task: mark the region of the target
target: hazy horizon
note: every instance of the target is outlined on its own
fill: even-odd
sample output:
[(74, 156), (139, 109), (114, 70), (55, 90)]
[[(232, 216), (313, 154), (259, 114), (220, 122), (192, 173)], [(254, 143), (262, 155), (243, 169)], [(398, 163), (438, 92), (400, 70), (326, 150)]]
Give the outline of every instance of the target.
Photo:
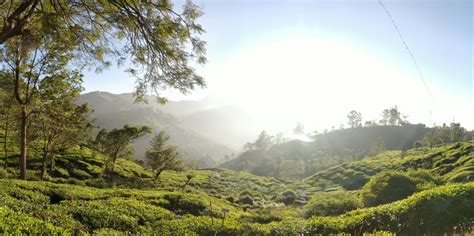
[[(364, 120), (378, 120), (383, 109), (395, 106), (413, 123), (423, 123), (429, 126), (456, 121), (469, 129), (474, 129), (472, 64), (473, 46), (472, 1), (454, 1), (450, 2), (432, 1), (383, 1), (392, 15), (421, 68), (431, 95), (427, 91), (418, 75), (415, 67), (384, 10), (375, 1), (283, 1), (279, 4), (273, 4), (269, 1), (196, 1), (205, 14), (199, 21), (207, 32), (203, 37), (207, 42), (209, 64), (196, 68), (207, 81), (208, 88), (197, 90), (187, 96), (171, 91), (163, 93), (172, 100), (197, 100), (209, 97), (221, 104), (235, 105), (243, 108), (263, 125), (260, 130), (280, 131), (287, 133), (299, 122), (303, 123), (308, 131), (328, 129), (332, 126), (339, 128), (340, 124), (347, 126), (347, 114), (351, 109), (361, 112)], [(123, 68), (113, 67), (99, 74), (85, 72), (85, 93), (99, 90), (117, 94), (134, 92), (134, 78), (130, 78)]]

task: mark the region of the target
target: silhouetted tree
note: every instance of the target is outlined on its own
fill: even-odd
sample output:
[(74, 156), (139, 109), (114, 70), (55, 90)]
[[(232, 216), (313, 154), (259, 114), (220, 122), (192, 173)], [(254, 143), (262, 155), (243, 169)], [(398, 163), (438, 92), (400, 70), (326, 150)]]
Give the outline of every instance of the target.
[(349, 127), (350, 126), (352, 128), (357, 127), (361, 127), (362, 125), (362, 117), (361, 113), (354, 110), (352, 110), (352, 112), (351, 110), (347, 116), (348, 120)]
[(406, 116), (401, 114), (398, 110), (397, 106), (395, 106), (388, 109), (385, 109), (382, 113), (382, 120), (379, 122), (385, 125), (389, 124), (390, 125), (404, 125), (408, 123), (406, 120), (405, 122)]
[(293, 130), (293, 133), (296, 135), (303, 135), (305, 134), (304, 129), (304, 125), (302, 123), (298, 122), (296, 126)]
[(268, 135), (266, 131), (262, 131), (255, 142), (251, 143), (250, 142), (244, 145), (244, 150), (266, 150), (272, 146), (273, 144), (273, 136)]

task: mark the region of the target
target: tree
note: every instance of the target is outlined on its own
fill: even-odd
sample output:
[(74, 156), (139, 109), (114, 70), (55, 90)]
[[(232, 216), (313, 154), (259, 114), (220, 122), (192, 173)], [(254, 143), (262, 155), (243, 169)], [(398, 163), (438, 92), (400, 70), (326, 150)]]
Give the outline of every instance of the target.
[(293, 133), (296, 135), (303, 135), (305, 134), (304, 129), (304, 125), (302, 123), (298, 122), (296, 126), (293, 130)]
[[(112, 64), (106, 59), (115, 60), (119, 65), (130, 61), (131, 67), (127, 70), (137, 78), (136, 94), (138, 99), (143, 99), (148, 91), (157, 92), (162, 89), (173, 88), (185, 93), (197, 86), (205, 86), (204, 79), (189, 65), (193, 63), (202, 64), (206, 63), (205, 52), (205, 42), (199, 37), (204, 31), (201, 25), (195, 21), (203, 14), (198, 6), (189, 1), (184, 5), (181, 13), (176, 12), (171, 1), (152, 0), (148, 1), (131, 0), (95, 1), (79, 1), (30, 0), (26, 1), (0, 1), (0, 44), (5, 44), (20, 38), (28, 42), (31, 35), (37, 34), (40, 39), (49, 38), (61, 45), (67, 45), (70, 50), (75, 52), (75, 59), (83, 65), (100, 65), (99, 70)], [(159, 95), (160, 101), (165, 102), (164, 98)]]
[(254, 143), (250, 143), (250, 142), (244, 145), (244, 150), (266, 150), (272, 146), (273, 144), (273, 136), (268, 135), (266, 132), (267, 131), (262, 131), (259, 135), (257, 139)]
[(451, 123), (450, 128), (450, 141), (454, 143), (454, 142), (458, 142), (462, 140), (466, 131), (463, 127), (461, 127), (460, 123)]
[(51, 77), (67, 78), (74, 77), (79, 72), (68, 69), (68, 64), (74, 55), (68, 48), (68, 44), (62, 44), (48, 37), (41, 37), (41, 30), (39, 30), (27, 38), (19, 38), (11, 39), (0, 48), (0, 66), (1, 80), (6, 80), (10, 85), (10, 92), (14, 98), (13, 100), (19, 108), (20, 118), (19, 116), (20, 156), (20, 179), (26, 179), (27, 143), (28, 125), (33, 114), (40, 112), (44, 109), (44, 105), (52, 101), (43, 101), (39, 99), (42, 92), (40, 88), (45, 80)]
[(41, 112), (36, 113), (33, 119), (33, 124), (40, 134), (42, 145), (43, 158), (42, 165), (41, 179), (43, 179), (46, 172), (48, 158), (50, 161), (50, 172), (54, 167), (54, 154), (61, 148), (65, 148), (81, 142), (84, 138), (90, 124), (87, 120), (87, 115), (89, 111), (87, 104), (76, 105), (73, 100), (78, 96), (82, 90), (81, 83), (81, 77), (78, 75), (67, 78), (63, 78), (59, 76), (49, 77), (43, 80), (39, 88), (40, 93), (39, 100), (46, 102), (43, 106)]
[(351, 128), (360, 127), (362, 126), (362, 117), (361, 113), (354, 110), (351, 110), (347, 116), (348, 120), (348, 123)]
[(384, 110), (382, 113), (382, 120), (379, 122), (385, 125), (389, 124), (390, 125), (404, 125), (408, 123), (405, 119), (406, 119), (406, 115), (402, 115), (398, 110), (397, 106), (395, 106)]
[(119, 158), (130, 156), (133, 151), (131, 144), (132, 141), (141, 137), (151, 132), (151, 128), (147, 126), (134, 126), (126, 125), (120, 129), (114, 129), (108, 132), (103, 128), (97, 135), (95, 141), (102, 151), (107, 157), (105, 168), (105, 172), (109, 174), (113, 174), (116, 161)]
[(184, 169), (184, 163), (180, 156), (176, 146), (170, 145), (167, 143), (170, 137), (163, 131), (161, 131), (151, 140), (151, 147), (146, 151), (145, 156), (147, 164), (151, 167), (155, 174), (155, 179), (158, 179), (161, 173), (165, 170), (172, 170), (179, 171)]
[(14, 98), (11, 92), (11, 85), (10, 81), (6, 79), (4, 74), (1, 74), (2, 78), (0, 78), (0, 102), (2, 105), (0, 108), (0, 115), (1, 127), (3, 130), (2, 141), (4, 157), (4, 166), (7, 167), (8, 165), (8, 159), (10, 147), (11, 131), (15, 131), (13, 127), (15, 125), (15, 121), (18, 108), (15, 104)]
[(440, 129), (436, 129), (435, 127), (435, 129), (427, 133), (423, 139), (423, 143), (424, 143), (429, 146), (431, 150), (433, 147), (434, 146), (443, 143), (442, 134), (442, 130)]

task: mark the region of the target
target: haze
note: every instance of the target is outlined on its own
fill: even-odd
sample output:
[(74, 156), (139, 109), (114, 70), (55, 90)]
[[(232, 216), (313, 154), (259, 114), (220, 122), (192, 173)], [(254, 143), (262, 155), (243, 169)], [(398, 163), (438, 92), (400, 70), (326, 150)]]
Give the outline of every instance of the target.
[[(431, 97), (423, 84), (414, 65), (384, 10), (375, 1), (283, 1), (276, 5), (271, 1), (195, 1), (202, 6), (205, 14), (200, 20), (207, 33), (203, 37), (207, 42), (209, 64), (197, 69), (206, 79), (208, 87), (185, 96), (175, 91), (163, 92), (172, 100), (199, 100), (205, 98), (215, 106), (230, 104), (238, 106), (251, 116), (255, 134), (262, 130), (290, 134), (297, 122), (303, 123), (307, 132), (346, 125), (346, 115), (351, 110), (362, 112), (363, 120), (378, 120), (383, 109), (396, 105), (411, 123), (423, 123), (429, 126), (455, 121), (470, 129), (474, 128), (473, 101), (473, 46), (472, 1), (384, 1), (416, 59), (425, 78)], [(128, 93), (133, 91), (134, 81), (122, 68), (113, 67), (101, 74), (89, 72), (85, 76), (85, 92), (100, 90), (115, 93)]]

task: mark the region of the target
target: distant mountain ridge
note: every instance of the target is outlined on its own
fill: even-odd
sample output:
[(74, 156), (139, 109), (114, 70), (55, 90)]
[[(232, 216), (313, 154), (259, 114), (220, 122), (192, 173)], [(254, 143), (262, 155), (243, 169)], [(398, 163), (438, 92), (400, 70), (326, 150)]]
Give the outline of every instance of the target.
[[(80, 95), (75, 101), (80, 104), (87, 103), (95, 111), (91, 114), (91, 118), (98, 127), (108, 129), (119, 128), (126, 124), (137, 125), (149, 125), (155, 134), (162, 129), (170, 135), (170, 141), (177, 146), (183, 155), (187, 160), (196, 160), (199, 166), (204, 167), (214, 166), (216, 162), (218, 162), (227, 154), (234, 152), (233, 149), (217, 141), (204, 136), (181, 124), (180, 120), (175, 116), (182, 116), (206, 109), (206, 104), (203, 104), (198, 101), (171, 101), (164, 106), (153, 100), (155, 97), (150, 97), (148, 104), (142, 103), (135, 103), (134, 98), (132, 94), (114, 94), (106, 92), (93, 92)], [(134, 143), (135, 155), (136, 159), (143, 159), (144, 153), (150, 142), (153, 135), (148, 135)]]

